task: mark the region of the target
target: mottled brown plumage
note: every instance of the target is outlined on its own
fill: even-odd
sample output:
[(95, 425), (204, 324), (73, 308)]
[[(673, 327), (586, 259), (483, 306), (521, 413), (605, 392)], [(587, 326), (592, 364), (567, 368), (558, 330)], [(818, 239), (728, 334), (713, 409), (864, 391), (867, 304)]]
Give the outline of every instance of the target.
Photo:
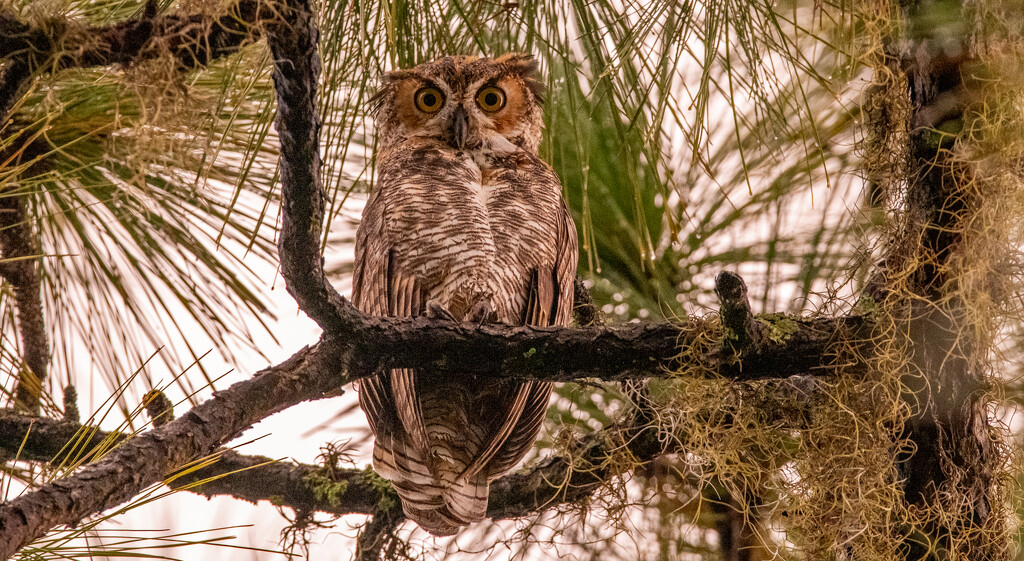
[[(539, 325), (566, 325), (570, 322), (577, 253), (576, 229), (561, 197), (561, 184), (549, 166), (536, 156), (542, 129), (541, 86), (534, 78), (535, 65), (530, 56), (511, 54), (496, 58), (448, 57), (415, 67), (386, 74), (378, 98), (378, 181), (368, 200), (357, 236), (352, 301), (363, 311), (375, 315), (409, 316), (446, 311), (456, 319)], [(550, 384), (534, 382), (495, 382), (467, 376), (439, 377), (423, 371), (397, 370), (361, 381), (358, 396), (375, 437), (374, 468), (393, 483), (408, 516), (434, 535), (452, 534), (461, 526), (485, 518), (489, 483), (515, 466), (530, 449), (541, 427), (550, 394)]]

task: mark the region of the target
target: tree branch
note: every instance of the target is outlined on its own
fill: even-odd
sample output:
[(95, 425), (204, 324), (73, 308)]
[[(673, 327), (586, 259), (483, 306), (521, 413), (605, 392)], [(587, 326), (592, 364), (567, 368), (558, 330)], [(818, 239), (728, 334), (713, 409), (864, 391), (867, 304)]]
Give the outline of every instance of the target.
[(50, 21), (44, 26), (35, 26), (21, 21), (12, 13), (0, 13), (0, 58), (22, 57), (34, 71), (58, 68), (105, 66), (117, 64), (127, 65), (168, 53), (175, 57), (183, 70), (207, 64), (214, 59), (231, 54), (259, 38), (257, 23), (274, 17), (271, 4), (254, 0), (240, 0), (227, 8), (223, 14), (216, 17), (204, 14), (173, 13), (159, 16), (149, 9), (138, 18), (105, 26), (91, 26), (65, 19)]
[[(373, 486), (372, 472), (356, 469), (333, 469), (329, 480), (346, 489), (334, 499), (321, 492), (324, 485), (317, 485), (312, 475), (325, 471), (323, 466), (277, 461), (269, 457), (243, 455), (231, 450), (221, 449), (214, 452), (219, 460), (209, 465), (170, 476), (169, 486), (209, 497), (227, 495), (252, 503), (265, 500), (297, 510), (312, 510), (338, 515), (353, 513), (376, 514), (385, 497), (379, 488)], [(108, 450), (127, 441), (131, 435), (102, 431), (94, 427), (71, 422), (20, 414), (12, 409), (0, 409), (0, 457), (35, 462), (60, 463), (73, 460), (90, 461), (95, 452)]]
[[(841, 341), (866, 350), (871, 324), (863, 315), (834, 318), (793, 318), (794, 326), (783, 341), (767, 342), (737, 362), (731, 353), (720, 351), (718, 326), (705, 320), (691, 319), (684, 325), (636, 323), (610, 328), (549, 328), (487, 324), (480, 326), (423, 318), (384, 318), (363, 316), (338, 336), (351, 340), (358, 351), (348, 366), (357, 374), (394, 368), (428, 368), (441, 373), (462, 373), (487, 376), (564, 382), (589, 377), (610, 381), (649, 376), (653, 371), (685, 369), (689, 375), (720, 376), (737, 380), (786, 377), (815, 371), (827, 363), (831, 347)], [(683, 359), (679, 349), (690, 350)]]
[[(214, 452), (217, 461), (196, 469), (189, 469), (166, 477), (170, 487), (209, 497), (226, 495), (252, 503), (267, 501), (299, 511), (316, 511), (334, 515), (357, 513), (385, 517), (393, 525), (404, 519), (395, 495), (371, 469), (351, 469), (276, 461), (269, 457), (243, 455), (231, 450), (220, 449)], [(663, 452), (652, 427), (633, 425), (616, 425), (590, 435), (578, 444), (570, 455), (549, 457), (536, 465), (493, 482), (488, 516), (494, 520), (521, 517), (562, 504), (573, 503), (591, 494), (611, 477), (618, 474), (606, 460), (619, 448), (626, 448), (641, 462), (646, 462)], [(130, 440), (129, 435), (107, 432), (72, 422), (23, 415), (9, 409), (0, 409), (0, 456), (27, 461), (57, 463), (71, 459), (89, 460), (94, 450), (106, 450)]]
[[(883, 65), (902, 80), (890, 80), (889, 99), (902, 95), (910, 107), (904, 123), (893, 123), (878, 117), (875, 127), (904, 132), (906, 184), (901, 203), (901, 232), (872, 283), (871, 291), (892, 313), (907, 346), (905, 370), (900, 377), (910, 414), (900, 436), (913, 444), (899, 455), (897, 466), (907, 502), (916, 509), (955, 514), (928, 519), (918, 531), (927, 539), (906, 539), (907, 560), (939, 559), (944, 555), (967, 555), (972, 559), (1000, 558), (1006, 546), (989, 527), (1002, 522), (992, 515), (993, 504), (998, 501), (995, 473), (1003, 459), (989, 432), (984, 364), (983, 318), (971, 312), (972, 299), (985, 300), (978, 288), (961, 286), (957, 274), (970, 262), (979, 240), (967, 241), (984, 202), (972, 186), (973, 169), (958, 154), (959, 143), (970, 142), (978, 133), (967, 128), (971, 106), (985, 103), (978, 76), (984, 73), (969, 70), (979, 62), (976, 39), (965, 32), (954, 40), (929, 26), (904, 26), (902, 37), (887, 37)], [(899, 5), (900, 21), (919, 21), (933, 5), (914, 1)], [(964, 21), (971, 21), (967, 5), (950, 4)]]
[(49, 361), (49, 344), (42, 305), (41, 286), (37, 263), (40, 253), (39, 245), (27, 216), (24, 196), (5, 193), (0, 196), (0, 255), (4, 260), (0, 269), (0, 274), (13, 288), (17, 310), (18, 327), (21, 339), (23, 364), (19, 370), (19, 376), (15, 392), (15, 403), (24, 410), (38, 413), (43, 383), (47, 376)]
[(267, 39), (275, 61), (273, 76), (278, 102), (275, 126), (281, 139), (282, 226), (278, 246), (282, 273), (287, 289), (302, 310), (324, 330), (343, 329), (355, 316), (355, 310), (336, 290), (325, 275), (320, 250), (320, 238), (323, 227), (325, 196), (321, 182), (319, 146), (320, 118), (316, 101), (317, 87), (321, 65), (318, 52), (319, 31), (312, 11), (306, 2), (294, 0), (281, 7), (281, 18), (268, 25)]
[(607, 484), (612, 477), (623, 473), (624, 463), (609, 461), (618, 451), (627, 450), (640, 464), (669, 451), (658, 439), (658, 428), (643, 423), (643, 415), (639, 414), (628, 423), (613, 426), (590, 434), (578, 444), (570, 454), (563, 456), (553, 456), (541, 461), (537, 466), (502, 478), (492, 483), (487, 515), (494, 520), (519, 517), (547, 509), (560, 504), (577, 503)]

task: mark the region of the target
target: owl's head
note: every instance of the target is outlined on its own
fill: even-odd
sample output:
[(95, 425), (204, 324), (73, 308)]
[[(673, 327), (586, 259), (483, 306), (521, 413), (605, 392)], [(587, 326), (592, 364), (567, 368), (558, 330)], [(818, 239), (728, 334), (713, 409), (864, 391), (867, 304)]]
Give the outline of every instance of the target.
[(446, 57), (405, 70), (389, 72), (383, 76), (381, 88), (377, 95), (377, 123), (381, 146), (385, 148), (395, 143), (415, 137), (438, 140), (458, 149), (481, 149), (502, 152), (509, 152), (522, 149), (535, 154), (541, 138), (542, 118), (541, 108), (543, 87), (535, 78), (537, 64), (530, 55), (510, 53), (493, 59), (463, 56)]

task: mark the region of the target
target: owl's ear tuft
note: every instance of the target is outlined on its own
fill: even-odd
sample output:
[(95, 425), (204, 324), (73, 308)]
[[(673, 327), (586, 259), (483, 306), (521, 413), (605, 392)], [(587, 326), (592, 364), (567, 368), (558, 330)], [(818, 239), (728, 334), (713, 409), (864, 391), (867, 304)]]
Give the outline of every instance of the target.
[(537, 78), (537, 74), (539, 67), (539, 63), (533, 55), (520, 53), (508, 53), (498, 57), (494, 62), (503, 63), (510, 72), (519, 76), (524, 82), (528, 89), (532, 92), (537, 103), (541, 105), (544, 101), (545, 86)]
[(415, 77), (414, 73), (408, 70), (396, 70), (392, 71), (386, 72), (381, 76), (381, 87), (382, 89), (397, 81), (409, 78)]
[(379, 114), (385, 102), (385, 98), (387, 93), (387, 88), (381, 87), (368, 101), (370, 109), (370, 114), (375, 116)]
[(387, 94), (394, 89), (394, 84), (402, 80), (415, 77), (413, 73), (407, 70), (397, 70), (386, 72), (381, 76), (380, 85), (377, 91), (369, 100), (369, 104), (372, 116), (378, 114), (386, 101)]

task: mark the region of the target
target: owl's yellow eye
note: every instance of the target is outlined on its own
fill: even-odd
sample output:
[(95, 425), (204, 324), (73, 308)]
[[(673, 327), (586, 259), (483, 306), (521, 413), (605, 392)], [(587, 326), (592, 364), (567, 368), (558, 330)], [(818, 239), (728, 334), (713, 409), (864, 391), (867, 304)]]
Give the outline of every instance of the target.
[(438, 89), (431, 87), (424, 87), (417, 91), (415, 95), (415, 102), (418, 109), (427, 113), (434, 113), (440, 110), (443, 104), (444, 99), (443, 95)]
[(506, 102), (506, 96), (504, 91), (495, 86), (488, 86), (481, 89), (477, 96), (477, 104), (484, 110), (490, 112), (495, 112), (503, 108)]

